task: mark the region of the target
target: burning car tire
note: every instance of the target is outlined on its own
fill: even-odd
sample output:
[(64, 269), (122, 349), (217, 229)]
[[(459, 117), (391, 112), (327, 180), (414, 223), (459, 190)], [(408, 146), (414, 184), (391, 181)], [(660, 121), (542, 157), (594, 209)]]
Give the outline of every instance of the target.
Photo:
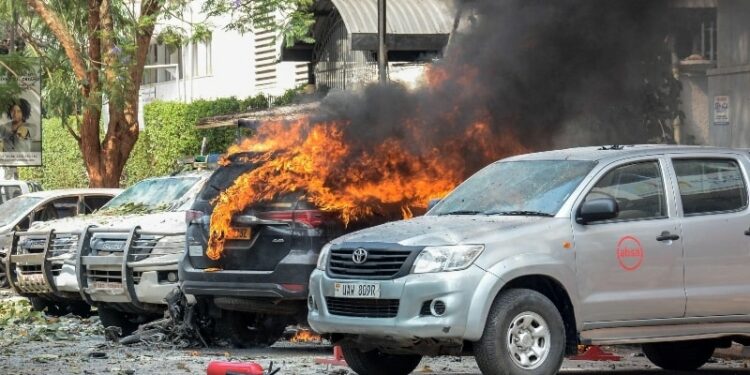
[(386, 354), (375, 350), (363, 352), (356, 348), (346, 345), (342, 345), (342, 352), (348, 366), (352, 368), (358, 375), (380, 375), (384, 374), (397, 375), (405, 375), (410, 373), (417, 367), (423, 357), (415, 354), (409, 355)]
[(511, 289), (500, 294), (493, 304), (489, 314), (482, 338), (474, 346), (475, 358), (483, 374), (500, 375), (539, 375), (557, 373), (562, 363), (565, 345), (565, 334), (563, 320), (555, 305), (546, 297), (540, 293), (527, 289)]
[(701, 367), (710, 359), (714, 352), (715, 346), (711, 341), (683, 341), (681, 342), (671, 342), (644, 344), (642, 346), (643, 351), (647, 358), (654, 364), (666, 370), (689, 371), (695, 370)]

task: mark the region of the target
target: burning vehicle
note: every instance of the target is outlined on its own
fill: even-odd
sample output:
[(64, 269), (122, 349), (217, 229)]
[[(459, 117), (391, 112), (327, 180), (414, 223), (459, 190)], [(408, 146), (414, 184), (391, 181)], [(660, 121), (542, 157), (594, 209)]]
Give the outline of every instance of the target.
[(11, 199), (0, 206), (6, 214), (0, 220), (3, 246), (8, 252), (4, 259), (5, 270), (2, 275), (2, 281), (8, 283), (18, 294), (29, 297), (35, 309), (40, 310), (46, 309), (49, 314), (63, 314), (70, 312), (85, 314), (90, 310), (89, 306), (81, 300), (73, 274), (74, 262), (72, 256), (77, 249), (77, 234), (56, 234), (51, 231), (37, 232), (41, 225), (62, 219), (91, 214), (104, 205), (123, 190), (119, 189), (67, 189), (63, 190), (42, 191), (30, 193)]
[[(225, 253), (221, 258), (212, 252), (210, 230), (215, 225), (217, 212), (213, 204), (244, 174), (256, 170), (269, 161), (261, 158), (259, 154), (242, 152), (229, 156), (223, 165), (211, 176), (187, 213), (187, 251), (180, 266), (181, 290), (193, 299), (197, 308), (208, 321), (203, 328), (209, 331), (208, 336), (229, 339), (232, 344), (238, 346), (270, 345), (281, 338), (287, 325), (305, 322), (306, 316), (307, 281), (315, 266), (320, 249), (328, 241), (344, 233), (344, 224), (334, 215), (324, 212), (306, 199), (304, 193), (291, 191), (279, 194), (270, 199), (261, 200), (232, 215), (226, 236), (222, 237)], [(231, 201), (238, 198), (226, 196)]]
[[(126, 334), (135, 330), (138, 324), (155, 317), (167, 307), (164, 298), (177, 284), (177, 263), (184, 249), (184, 213), (211, 172), (197, 171), (171, 176), (146, 179), (130, 187), (91, 215), (35, 224), (27, 233), (17, 233), (16, 252), (27, 253), (29, 244), (40, 243), (42, 252), (61, 251), (59, 262), (63, 265), (55, 278), (45, 279), (42, 285), (45, 293), (27, 291), (26, 295), (32, 299), (65, 300), (75, 297), (97, 307), (103, 326), (117, 326)], [(68, 246), (60, 249), (62, 241)], [(68, 293), (60, 293), (63, 286)]]

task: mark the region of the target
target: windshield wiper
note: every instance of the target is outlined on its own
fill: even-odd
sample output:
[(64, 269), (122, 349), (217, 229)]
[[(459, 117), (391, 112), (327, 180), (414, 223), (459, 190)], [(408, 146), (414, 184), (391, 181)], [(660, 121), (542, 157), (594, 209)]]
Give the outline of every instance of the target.
[(484, 214), (484, 212), (483, 211), (469, 210), (457, 210), (455, 211), (451, 211), (443, 213), (440, 213), (439, 216), (448, 215), (473, 215)]
[(485, 212), (486, 215), (496, 215), (519, 216), (536, 216), (549, 217), (553, 217), (554, 215), (544, 212), (537, 211), (517, 210), (512, 211), (495, 211)]

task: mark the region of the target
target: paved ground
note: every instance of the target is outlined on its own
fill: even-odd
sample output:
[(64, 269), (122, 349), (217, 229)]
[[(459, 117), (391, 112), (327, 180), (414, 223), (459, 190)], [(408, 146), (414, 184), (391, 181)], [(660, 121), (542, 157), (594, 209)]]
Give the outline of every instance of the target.
[[(314, 358), (331, 356), (331, 347), (325, 344), (280, 342), (270, 348), (241, 350), (217, 348), (209, 349), (179, 350), (151, 347), (142, 344), (128, 347), (105, 343), (97, 316), (87, 319), (68, 317), (52, 319), (28, 311), (27, 302), (0, 292), (0, 374), (55, 374), (204, 374), (210, 360), (225, 360), (256, 361), (266, 368), (272, 360), (276, 367), (281, 367), (279, 374), (331, 374), (342, 375), (348, 373), (347, 369), (316, 364)], [(562, 374), (667, 374), (653, 367), (635, 347), (611, 348), (624, 359), (620, 362), (597, 362), (565, 361)], [(414, 373), (459, 374), (480, 374), (472, 357), (440, 357), (424, 359)], [(750, 360), (730, 360), (715, 358), (699, 374), (750, 374)]]
[[(265, 367), (273, 360), (274, 366), (281, 367), (280, 374), (344, 374), (346, 369), (315, 364), (313, 358), (329, 356), (332, 350), (328, 345), (279, 343), (271, 348), (247, 350), (204, 349), (186, 350), (155, 349), (144, 346), (131, 347), (105, 346), (103, 339), (98, 337), (87, 337), (82, 339), (20, 343), (0, 350), (0, 374), (203, 374), (210, 360), (227, 360), (256, 361)], [(562, 374), (621, 374), (666, 373), (655, 368), (633, 348), (615, 348), (616, 352), (624, 356), (623, 362), (597, 362), (565, 361)], [(424, 359), (415, 373), (458, 374), (480, 374), (472, 357), (440, 357)], [(707, 374), (750, 374), (749, 361), (715, 359), (700, 372)]]

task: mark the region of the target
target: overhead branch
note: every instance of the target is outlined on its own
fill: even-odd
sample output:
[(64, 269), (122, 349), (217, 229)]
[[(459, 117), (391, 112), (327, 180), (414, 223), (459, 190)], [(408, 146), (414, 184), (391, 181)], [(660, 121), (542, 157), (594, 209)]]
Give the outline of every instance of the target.
[(56, 13), (48, 8), (45, 2), (41, 0), (26, 0), (28, 4), (40, 17), (50, 29), (60, 42), (64, 50), (66, 55), (69, 59), (75, 75), (78, 80), (85, 86), (87, 85), (87, 69), (80, 50), (67, 27)]

